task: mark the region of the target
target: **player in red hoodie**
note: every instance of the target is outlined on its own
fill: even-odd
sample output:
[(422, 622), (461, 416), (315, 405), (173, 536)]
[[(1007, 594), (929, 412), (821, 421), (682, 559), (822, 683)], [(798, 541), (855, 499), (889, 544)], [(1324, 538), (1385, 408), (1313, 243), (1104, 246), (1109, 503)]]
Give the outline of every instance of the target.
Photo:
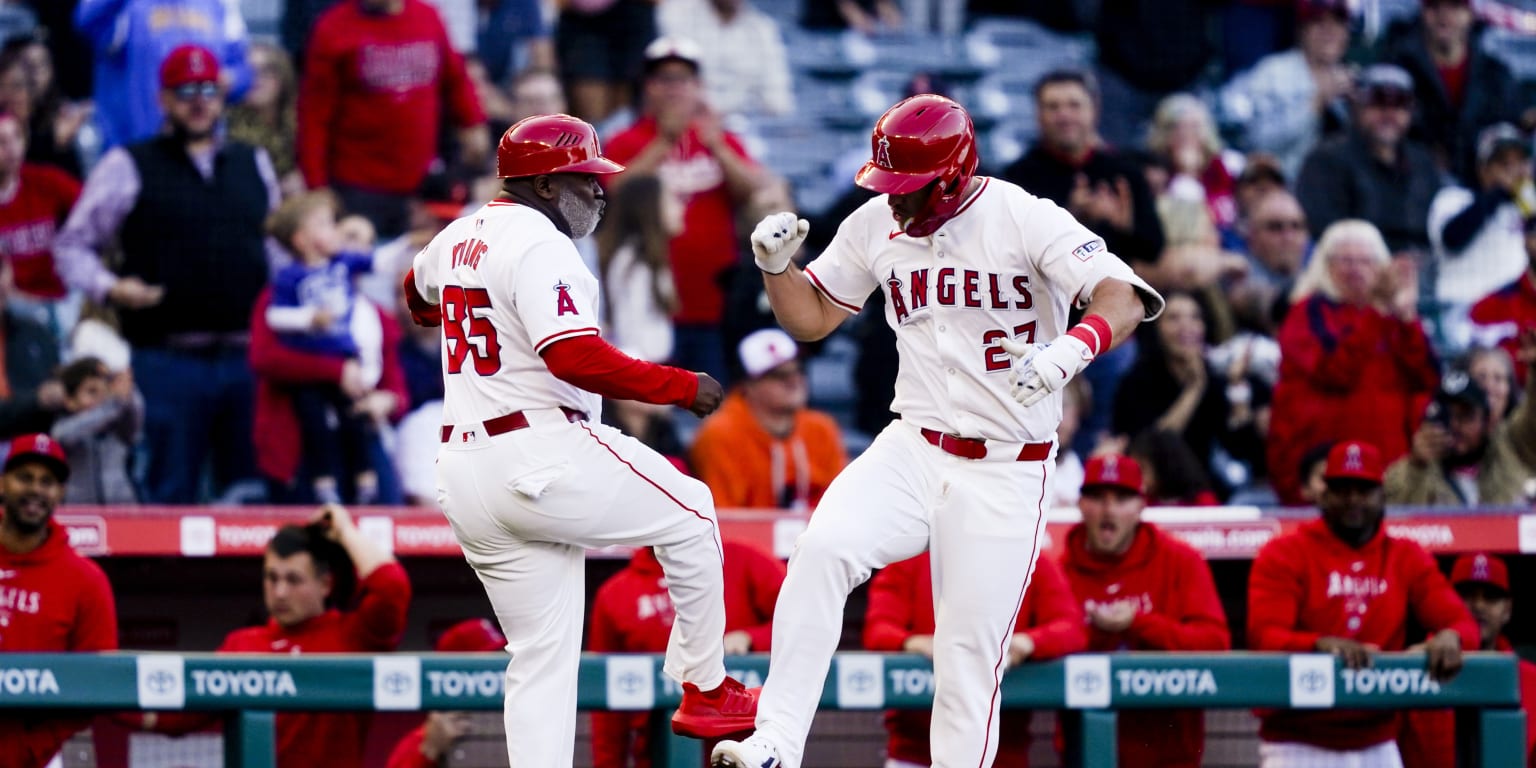
[[(1506, 563), (1496, 555), (1479, 553), (1463, 555), (1454, 562), (1449, 580), (1468, 608), (1480, 630), (1479, 650), (1513, 652), (1513, 648), (1502, 633), (1512, 616), (1512, 597)], [(1455, 764), (1454, 710), (1432, 710), (1414, 709), (1407, 712), (1398, 740), (1406, 768), (1436, 768)], [(1525, 751), (1527, 768), (1536, 768), (1536, 718), (1533, 713), (1536, 702), (1536, 664), (1518, 658), (1522, 707), (1527, 714)]]
[[(1383, 524), (1382, 457), (1372, 444), (1346, 440), (1330, 450), (1324, 475), (1326, 486), (1320, 500), (1321, 518), (1264, 545), (1254, 561), (1249, 584), (1247, 639), (1252, 650), (1332, 653), (1351, 670), (1367, 667), (1374, 652), (1404, 650), (1409, 612), (1430, 633), (1424, 644), (1429, 674), (1440, 681), (1454, 676), (1462, 666), (1462, 650), (1479, 646), (1478, 627), (1428, 552), (1412, 540), (1389, 538)], [(1398, 713), (1388, 710), (1333, 710), (1262, 710), (1260, 756), (1262, 768), (1345, 768), (1394, 768), (1403, 765), (1397, 745)]]
[[(661, 566), (649, 547), (637, 548), (629, 565), (606, 581), (594, 596), (587, 645), (592, 652), (640, 652), (657, 653), (665, 651), (674, 626), (674, 613)], [(770, 554), (742, 542), (722, 540), (726, 623), (723, 642), (726, 655), (769, 651), (773, 611), (786, 573), (784, 564)], [(610, 712), (592, 712), (592, 744), (594, 768), (651, 767), (648, 721), (652, 713)]]
[[(868, 650), (915, 653), (932, 658), (936, 622), (930, 556), (926, 553), (885, 567), (872, 579), (864, 630), (864, 645)], [(1008, 656), (1010, 668), (1027, 660), (1044, 661), (1086, 649), (1087, 639), (1082, 615), (1059, 565), (1047, 558), (1039, 558), (1017, 618)], [(925, 710), (888, 710), (884, 716), (888, 734), (886, 768), (925, 768), (931, 764), (929, 734), (932, 714)], [(998, 749), (993, 768), (1028, 768), (1030, 710), (1005, 710), (1002, 716)]]
[[(280, 528), (266, 547), (263, 564), (263, 598), (270, 620), (264, 625), (236, 630), (227, 635), (218, 652), (296, 654), (321, 653), (374, 653), (394, 651), (403, 633), (411, 589), (406, 573), (390, 554), (366, 538), (341, 505), (323, 505), (305, 526), (290, 525)], [(363, 768), (364, 747), (370, 716), (365, 712), (281, 712), (276, 719), (277, 767)], [(215, 721), (199, 713), (144, 714), (144, 728), (179, 735), (207, 727)], [(358, 591), (353, 605), (345, 610), (333, 606), (349, 591), (339, 586), (352, 580), (354, 567)]]
[[(433, 711), (427, 715), (424, 723), (401, 739), (391, 753), (385, 768), (440, 768), (455, 742), (472, 732), (474, 727), (471, 713), (462, 711)], [(484, 619), (473, 619), (457, 623), (442, 634), (435, 644), (436, 651), (446, 653), (468, 653), (501, 651), (505, 647), (506, 639), (492, 621)]]
[[(45, 434), (22, 435), (11, 441), (0, 480), (0, 492), (4, 505), (4, 516), (0, 520), (0, 652), (104, 651), (118, 648), (115, 603), (110, 584), (99, 566), (70, 549), (67, 532), (53, 518), (54, 509), (62, 501), (69, 468), (63, 449)], [(70, 735), (90, 725), (90, 716), (79, 717), (67, 712), (7, 709), (0, 718), (0, 765), (9, 768), (40, 768), (50, 762)]]
[[(1084, 520), (1070, 529), (1061, 557), (1064, 570), (1089, 626), (1089, 651), (1217, 651), (1231, 648), (1230, 632), (1209, 568), (1197, 550), (1140, 519), (1145, 503), (1141, 466), (1134, 460), (1117, 454), (1094, 457), (1087, 462), (1079, 507)], [(1125, 712), (1119, 720), (1119, 764), (1128, 768), (1155, 766), (1162, 768), (1199, 768), (1204, 746), (1204, 718), (1201, 710), (1149, 710)]]

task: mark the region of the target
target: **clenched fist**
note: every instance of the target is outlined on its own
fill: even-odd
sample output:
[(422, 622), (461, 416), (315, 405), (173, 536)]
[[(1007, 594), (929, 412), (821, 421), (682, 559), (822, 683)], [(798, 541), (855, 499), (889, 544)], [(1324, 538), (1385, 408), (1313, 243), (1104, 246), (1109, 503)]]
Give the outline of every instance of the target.
[(688, 410), (698, 417), (704, 417), (715, 411), (723, 401), (724, 393), (722, 385), (706, 373), (698, 372), (698, 388), (693, 402)]
[(1092, 361), (1094, 355), (1087, 345), (1074, 336), (1063, 335), (1048, 343), (1033, 344), (1005, 338), (999, 344), (1015, 358), (1009, 380), (1012, 387), (1012, 396), (1023, 406), (1031, 406), (1050, 394), (1061, 390)]
[(757, 266), (764, 272), (770, 274), (781, 274), (786, 271), (791, 260), (802, 244), (809, 230), (809, 221), (798, 218), (792, 211), (767, 215), (757, 226), (750, 237)]

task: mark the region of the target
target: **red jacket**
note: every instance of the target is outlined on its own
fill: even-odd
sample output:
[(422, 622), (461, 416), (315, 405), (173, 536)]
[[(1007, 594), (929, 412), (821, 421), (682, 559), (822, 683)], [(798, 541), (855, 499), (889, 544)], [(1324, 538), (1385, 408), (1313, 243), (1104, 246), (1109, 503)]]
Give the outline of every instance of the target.
[[(1498, 338), (1499, 346), (1515, 360), (1519, 345), (1518, 330), (1524, 328), (1536, 328), (1536, 272), (1528, 270), (1521, 278), (1501, 288), (1473, 305), (1470, 312), (1470, 319), (1487, 333)], [(1517, 378), (1521, 384), (1525, 384), (1526, 366), (1516, 364), (1515, 367)]]
[(13, 265), (15, 287), (34, 296), (49, 298), (62, 298), (67, 291), (55, 268), (52, 246), (57, 229), (68, 216), (81, 191), (81, 184), (67, 173), (52, 167), (29, 164), (21, 165), (19, 180), (13, 199), (0, 203), (0, 256)]
[[(406, 572), (398, 562), (386, 562), (360, 580), (355, 608), (345, 611), (331, 609), (297, 627), (288, 629), (271, 620), (265, 625), (236, 630), (227, 635), (217, 652), (297, 655), (303, 653), (374, 653), (395, 651), (404, 630), (412, 590)], [(276, 765), (280, 768), (320, 766), (327, 768), (361, 768), (371, 712), (279, 712), (276, 719)], [(210, 727), (218, 722), (217, 716), (191, 712), (160, 714), (154, 731), (178, 735)]]
[[(1409, 612), (1430, 633), (1451, 627), (1461, 634), (1464, 648), (1476, 649), (1480, 642), (1478, 626), (1429, 553), (1414, 541), (1387, 537), (1384, 527), (1372, 540), (1356, 550), (1337, 538), (1320, 519), (1265, 544), (1254, 561), (1249, 582), (1247, 635), (1250, 648), (1261, 651), (1313, 652), (1319, 637), (1338, 636), (1378, 646), (1383, 652), (1404, 650)], [(1377, 710), (1276, 710), (1260, 712), (1262, 740), (1278, 742), (1299, 742), (1336, 750), (1363, 749), (1397, 737), (1397, 712)]]
[(1419, 322), (1403, 322), (1370, 308), (1339, 304), (1318, 294), (1291, 307), (1279, 333), (1281, 360), (1279, 380), (1274, 392), (1268, 452), (1268, 472), (1283, 504), (1301, 505), (1299, 470), (1302, 455), (1321, 442), (1353, 439), (1369, 441), (1379, 448), (1385, 465), (1407, 454), (1410, 438), (1429, 396), (1438, 384), (1438, 365)]
[[(115, 604), (111, 586), (99, 566), (74, 551), (69, 545), (67, 531), (55, 521), (48, 522), (49, 534), (41, 546), (27, 554), (13, 554), (0, 547), (0, 653), (115, 650), (118, 646)], [(91, 717), (56, 711), (33, 711), (10, 709), (0, 719), (0, 764), (9, 768), (42, 768), (74, 733), (90, 725)]]
[[(656, 174), (667, 181), (669, 192), (685, 202), (682, 229), (670, 239), (670, 260), (680, 305), (673, 319), (679, 324), (719, 324), (723, 316), (725, 295), (720, 280), (721, 273), (737, 265), (736, 208), (719, 162), (700, 140), (691, 127), (669, 152)], [(606, 155), (618, 163), (628, 163), (641, 153), (658, 135), (655, 118), (645, 117), (605, 142)], [(725, 139), (731, 150), (749, 164), (754, 163), (737, 137), (727, 132)]]
[[(1139, 607), (1135, 619), (1124, 633), (1107, 633), (1089, 624), (1089, 651), (1223, 651), (1232, 647), (1226, 618), (1208, 566), (1198, 551), (1147, 522), (1139, 525), (1130, 548), (1120, 557), (1110, 558), (1092, 554), (1086, 548), (1084, 526), (1080, 523), (1069, 530), (1061, 555), (1064, 572), (1085, 614), (1100, 605), (1129, 601)], [(1202, 710), (1139, 710), (1120, 717), (1118, 750), (1121, 764), (1129, 766), (1199, 766), (1204, 745), (1204, 723)]]
[[(606, 581), (594, 596), (587, 648), (594, 652), (660, 652), (666, 649), (674, 618), (673, 607), (664, 584), (662, 568), (649, 548), (638, 548), (628, 566)], [(751, 636), (753, 652), (770, 650), (772, 615), (785, 574), (784, 563), (750, 544), (723, 540), (726, 632), (744, 630)], [(612, 768), (631, 764), (637, 768), (650, 768), (648, 721), (651, 713), (592, 712), (593, 765), (597, 768)]]
[(438, 11), (421, 0), (407, 0), (398, 15), (365, 12), (358, 0), (335, 3), (317, 19), (311, 34), (298, 97), (297, 162), (311, 188), (341, 183), (377, 192), (404, 194), (415, 192), (437, 154), (438, 132), (445, 104), (453, 123), (463, 128), (487, 121), (460, 55), (453, 49)]
[[(298, 420), (285, 385), (340, 382), (344, 361), (338, 357), (301, 352), (283, 345), (266, 322), (265, 311), (272, 298), (269, 287), (259, 295), (253, 309), (250, 334), (249, 361), (257, 379), (254, 418), (254, 443), (258, 468), (263, 475), (285, 483), (293, 482), (302, 461), (302, 439)], [(382, 373), (377, 388), (396, 394), (397, 402), (394, 418), (402, 418), (409, 405), (409, 397), (398, 355), (402, 332), (390, 313), (380, 308), (383, 350)]]
[[(1398, 735), (1398, 744), (1406, 768), (1436, 768), (1455, 765), (1455, 711), (1450, 709), (1425, 710), (1413, 709), (1405, 711), (1401, 730)], [(1525, 744), (1526, 768), (1536, 768), (1536, 665), (1521, 658), (1517, 660), (1522, 707), (1526, 715)], [(1501, 635), (1496, 641), (1494, 650), (1513, 653), (1513, 646)]]
[[(872, 580), (864, 629), (864, 646), (871, 651), (901, 652), (909, 636), (935, 634), (935, 617), (930, 556), (926, 553), (883, 568)], [(1083, 628), (1082, 615), (1059, 566), (1048, 558), (1040, 557), (1016, 620), (1015, 631), (1030, 635), (1036, 647), (1029, 661), (1044, 661), (1086, 649), (1087, 638)], [(888, 758), (926, 765), (930, 763), (930, 712), (921, 710), (888, 710), (885, 715)], [(995, 768), (1028, 768), (1030, 710), (1003, 710)]]
[(426, 724), (424, 724), (406, 734), (396, 746), (389, 756), (386, 768), (439, 768), (439, 763), (428, 759), (421, 753), (420, 748), (424, 741)]

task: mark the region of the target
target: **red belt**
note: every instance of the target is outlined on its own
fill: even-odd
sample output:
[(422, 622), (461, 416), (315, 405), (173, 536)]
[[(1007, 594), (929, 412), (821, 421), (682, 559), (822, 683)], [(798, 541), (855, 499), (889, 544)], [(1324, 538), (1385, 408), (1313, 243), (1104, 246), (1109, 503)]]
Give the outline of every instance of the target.
[[(494, 436), (517, 430), (528, 428), (530, 425), (524, 412), (520, 411), (486, 420), (481, 424), (487, 436)], [(564, 407), (559, 408), (571, 423), (588, 420), (588, 415), (584, 412)], [(444, 425), (441, 429), (441, 441), (445, 443), (449, 441), (455, 427), (454, 425)]]
[[(968, 459), (975, 460), (985, 458), (988, 454), (985, 440), (960, 437), (938, 432), (932, 429), (922, 428), (920, 433), (928, 442), (946, 453)], [(1030, 442), (1023, 445), (1015, 460), (1020, 461), (1043, 461), (1048, 458), (1052, 446), (1052, 442)]]

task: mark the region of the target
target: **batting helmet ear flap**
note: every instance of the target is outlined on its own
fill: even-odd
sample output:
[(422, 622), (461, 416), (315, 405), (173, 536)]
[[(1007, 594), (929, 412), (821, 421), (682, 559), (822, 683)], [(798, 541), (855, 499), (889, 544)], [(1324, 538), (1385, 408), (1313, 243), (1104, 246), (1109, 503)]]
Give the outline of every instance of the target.
[(556, 173), (612, 174), (624, 171), (623, 166), (602, 156), (596, 131), (591, 124), (568, 114), (530, 116), (515, 124), (502, 136), (497, 149), (497, 177), (514, 178)]

